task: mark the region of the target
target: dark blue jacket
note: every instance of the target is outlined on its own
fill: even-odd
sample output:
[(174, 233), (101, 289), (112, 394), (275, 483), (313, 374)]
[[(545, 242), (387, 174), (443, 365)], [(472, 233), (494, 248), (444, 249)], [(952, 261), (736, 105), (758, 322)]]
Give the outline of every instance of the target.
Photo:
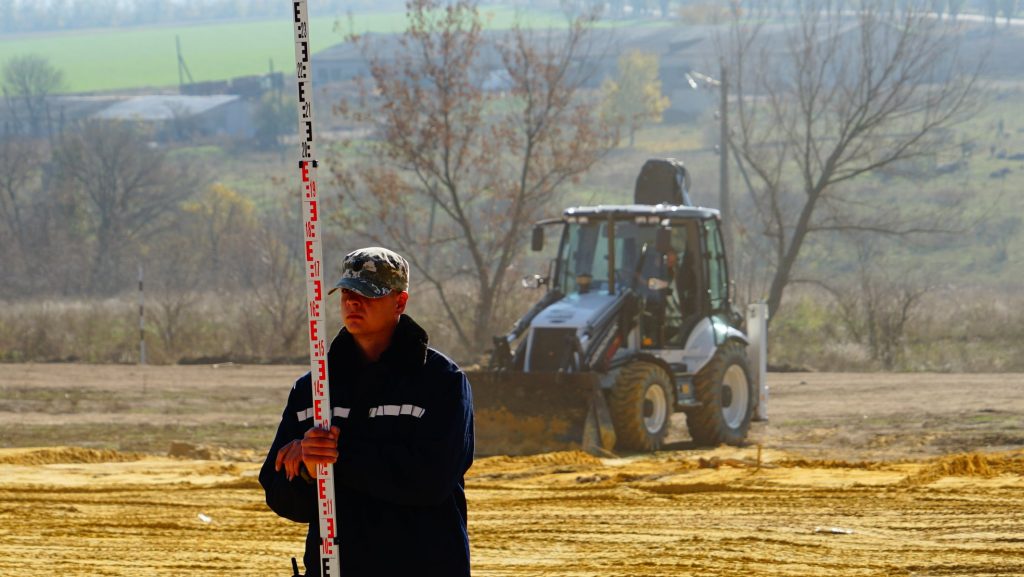
[[(334, 424), (339, 427), (339, 458), (334, 467), (340, 568), (344, 577), (407, 575), (411, 573), (455, 577), (470, 575), (464, 475), (472, 463), (474, 447), (472, 399), (468, 379), (454, 362), (427, 346), (427, 333), (408, 317), (402, 315), (391, 344), (376, 363), (365, 363), (351, 335), (344, 328), (333, 340), (327, 357)], [(273, 468), (278, 450), (293, 439), (300, 439), (313, 424), (311, 383), (308, 372), (294, 384), (275, 438), (259, 476), (269, 507), (284, 518), (309, 524), (304, 559), (308, 577), (319, 576), (319, 537), (315, 485), (300, 476), (291, 481)]]

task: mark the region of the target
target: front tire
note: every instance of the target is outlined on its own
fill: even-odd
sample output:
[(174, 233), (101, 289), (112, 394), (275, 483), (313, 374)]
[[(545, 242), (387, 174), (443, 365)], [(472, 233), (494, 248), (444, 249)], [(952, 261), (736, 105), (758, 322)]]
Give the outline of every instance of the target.
[(728, 341), (718, 350), (713, 358), (695, 377), (695, 394), (702, 407), (687, 412), (687, 425), (691, 436), (696, 444), (703, 446), (716, 446), (722, 444), (740, 446), (745, 440), (750, 426), (755, 398), (750, 374), (749, 363), (743, 346), (737, 341)]
[(668, 431), (674, 403), (670, 375), (660, 366), (651, 362), (636, 361), (622, 368), (609, 395), (609, 406), (616, 433), (616, 448), (620, 450), (633, 451), (653, 451), (659, 449)]

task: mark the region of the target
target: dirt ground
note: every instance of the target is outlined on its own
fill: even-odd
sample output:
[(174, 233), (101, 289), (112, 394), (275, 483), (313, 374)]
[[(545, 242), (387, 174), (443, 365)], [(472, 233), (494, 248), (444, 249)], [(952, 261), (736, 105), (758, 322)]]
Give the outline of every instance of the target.
[[(748, 448), (697, 449), (688, 444), (684, 418), (678, 415), (668, 448), (656, 454), (600, 459), (579, 453), (479, 458), (467, 477), (474, 576), (668, 576), (672, 575), (875, 576), (1024, 575), (1024, 375), (772, 373), (768, 423), (756, 423)], [(304, 528), (278, 518), (266, 509), (255, 475), (298, 367), (134, 367), (66, 365), (0, 365), (0, 514), (0, 575), (18, 576), (46, 572), (71, 577), (102, 575), (288, 576), (291, 556), (300, 556)]]

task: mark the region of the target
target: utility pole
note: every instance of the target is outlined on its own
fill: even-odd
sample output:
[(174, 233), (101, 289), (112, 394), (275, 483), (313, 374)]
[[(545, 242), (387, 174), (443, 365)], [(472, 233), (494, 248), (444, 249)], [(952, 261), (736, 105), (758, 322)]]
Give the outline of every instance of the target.
[(728, 160), (730, 150), (728, 120), (728, 89), (727, 70), (725, 64), (721, 61), (720, 66), (719, 90), (720, 94), (720, 140), (719, 147), (720, 169), (720, 195), (719, 205), (722, 222), (721, 227), (726, 254), (732, 254), (732, 221), (728, 173)]
[(178, 66), (179, 86), (179, 93), (184, 95), (184, 80), (187, 75), (189, 83), (194, 83), (194, 81), (183, 56), (181, 49), (180, 36), (176, 35), (175, 37)]
[(720, 175), (719, 206), (721, 222), (721, 229), (726, 255), (732, 252), (732, 216), (729, 190), (728, 159), (731, 152), (728, 116), (728, 88), (727, 69), (724, 61), (720, 61), (720, 74), (718, 80), (698, 71), (691, 71), (686, 74), (686, 79), (691, 89), (697, 90), (702, 86), (718, 89), (720, 98), (718, 116), (720, 123), (720, 141), (718, 146)]
[(139, 343), (139, 365), (147, 365), (146, 355), (145, 330), (144, 317), (144, 305), (143, 266), (141, 262), (138, 265), (138, 297)]

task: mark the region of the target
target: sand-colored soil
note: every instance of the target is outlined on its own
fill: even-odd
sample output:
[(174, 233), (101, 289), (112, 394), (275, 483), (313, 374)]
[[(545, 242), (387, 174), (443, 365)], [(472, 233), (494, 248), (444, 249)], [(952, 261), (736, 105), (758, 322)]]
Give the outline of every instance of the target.
[[(757, 425), (751, 437), (763, 447), (696, 449), (688, 445), (684, 423), (678, 421), (668, 450), (652, 455), (600, 459), (579, 453), (480, 458), (467, 476), (474, 576), (668, 576), (672, 575), (831, 576), (1024, 575), (1024, 379), (1019, 375), (838, 375), (816, 374), (772, 375), (771, 423)], [(304, 528), (278, 518), (266, 509), (256, 478), (261, 444), (268, 441), (296, 368), (241, 368), (177, 367), (150, 370), (143, 394), (136, 369), (117, 367), (0, 365), (0, 446), (0, 503), (0, 576), (43, 573), (72, 577), (100, 575), (290, 576), (289, 557), (300, 555)], [(225, 428), (249, 431), (249, 435), (224, 434), (203, 447), (196, 445)], [(181, 436), (171, 458), (169, 442), (159, 451), (152, 444)]]

